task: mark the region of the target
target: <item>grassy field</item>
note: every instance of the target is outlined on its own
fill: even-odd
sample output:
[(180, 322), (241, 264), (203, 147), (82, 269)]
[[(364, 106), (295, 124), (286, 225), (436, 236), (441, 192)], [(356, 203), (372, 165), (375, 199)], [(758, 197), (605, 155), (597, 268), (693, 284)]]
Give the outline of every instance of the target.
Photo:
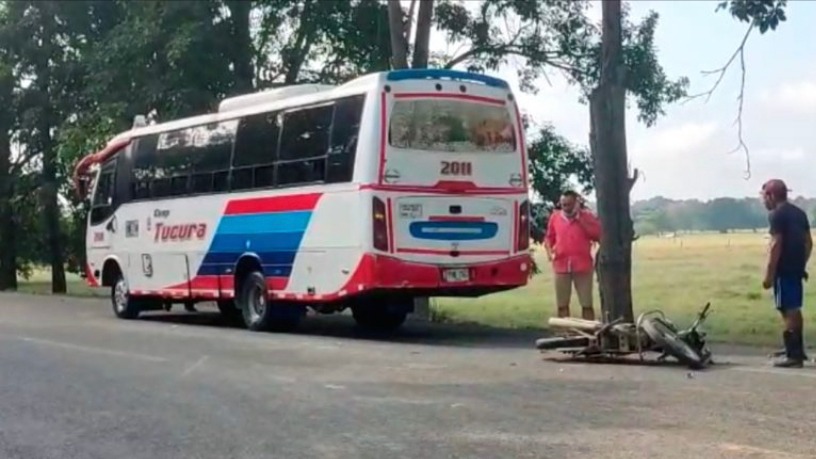
[[(755, 344), (777, 344), (779, 340), (780, 320), (772, 306), (771, 293), (760, 288), (767, 251), (767, 241), (761, 233), (685, 235), (674, 238), (643, 238), (635, 243), (634, 251), (633, 286), (636, 312), (656, 308), (663, 310), (671, 319), (680, 324), (688, 323), (699, 308), (711, 300), (713, 308), (707, 327), (712, 339), (736, 343)], [(544, 328), (548, 317), (554, 313), (554, 292), (546, 259), (542, 255), (539, 260), (544, 272), (534, 277), (526, 288), (475, 299), (441, 299), (434, 302), (434, 314), (436, 321), (471, 322), (511, 328)], [(41, 293), (49, 291), (48, 273), (40, 272), (21, 286), (23, 291)], [(816, 288), (807, 288), (806, 327), (816, 326)], [(105, 291), (92, 291), (76, 276), (69, 279), (69, 292), (74, 295), (107, 295)], [(576, 299), (573, 294), (573, 314), (580, 314)]]
[[(636, 313), (656, 308), (663, 310), (677, 324), (689, 323), (697, 311), (708, 301), (712, 301), (712, 313), (707, 322), (707, 329), (713, 340), (749, 344), (779, 344), (780, 320), (772, 304), (772, 294), (761, 287), (767, 255), (767, 240), (762, 232), (756, 233), (684, 235), (674, 238), (643, 237), (635, 243), (633, 258), (633, 294)], [(440, 320), (469, 321), (504, 327), (545, 328), (547, 318), (555, 312), (554, 291), (546, 258), (542, 255), (539, 260), (543, 273), (534, 277), (528, 287), (473, 300), (440, 300), (436, 302), (436, 311)], [(816, 289), (806, 286), (806, 327), (816, 326)], [(572, 311), (575, 316), (580, 314), (577, 299), (573, 293)], [(596, 314), (599, 309), (596, 285)]]

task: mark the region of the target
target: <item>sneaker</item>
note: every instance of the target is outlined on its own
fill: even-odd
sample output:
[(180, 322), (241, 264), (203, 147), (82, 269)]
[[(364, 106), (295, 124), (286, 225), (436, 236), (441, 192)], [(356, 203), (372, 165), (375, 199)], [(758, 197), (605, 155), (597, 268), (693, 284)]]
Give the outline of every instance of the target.
[(803, 368), (803, 360), (790, 358), (791, 357), (786, 357), (773, 363), (773, 366), (777, 368)]

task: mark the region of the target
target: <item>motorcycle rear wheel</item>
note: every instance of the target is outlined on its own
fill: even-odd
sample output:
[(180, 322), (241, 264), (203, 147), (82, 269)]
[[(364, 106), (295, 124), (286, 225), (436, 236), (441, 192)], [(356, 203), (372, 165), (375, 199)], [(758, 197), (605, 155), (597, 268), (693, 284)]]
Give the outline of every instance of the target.
[(653, 341), (668, 354), (674, 357), (679, 361), (692, 369), (701, 369), (704, 365), (704, 358), (688, 344), (684, 341), (666, 324), (662, 321), (651, 318), (643, 321), (641, 326), (648, 336)]

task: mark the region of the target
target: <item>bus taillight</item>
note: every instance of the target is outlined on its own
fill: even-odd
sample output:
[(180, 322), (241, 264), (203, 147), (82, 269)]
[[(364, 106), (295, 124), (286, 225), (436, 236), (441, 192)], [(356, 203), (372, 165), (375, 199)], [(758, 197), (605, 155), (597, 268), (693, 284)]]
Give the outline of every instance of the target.
[(373, 196), (372, 209), (373, 241), (374, 248), (381, 251), (388, 251), (389, 247), (388, 240), (388, 233), (386, 209), (385, 201)]
[(518, 233), (516, 238), (517, 244), (517, 251), (527, 250), (529, 248), (530, 232), (530, 202), (525, 200), (519, 207), (517, 227), (518, 229)]

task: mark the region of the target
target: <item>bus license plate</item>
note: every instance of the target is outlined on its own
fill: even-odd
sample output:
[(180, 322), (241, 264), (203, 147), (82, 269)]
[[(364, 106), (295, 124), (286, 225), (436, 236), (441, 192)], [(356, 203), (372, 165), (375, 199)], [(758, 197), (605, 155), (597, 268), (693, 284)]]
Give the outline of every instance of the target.
[(466, 282), (469, 281), (469, 270), (466, 268), (457, 268), (453, 269), (443, 269), (443, 278), (445, 282), (454, 283)]

